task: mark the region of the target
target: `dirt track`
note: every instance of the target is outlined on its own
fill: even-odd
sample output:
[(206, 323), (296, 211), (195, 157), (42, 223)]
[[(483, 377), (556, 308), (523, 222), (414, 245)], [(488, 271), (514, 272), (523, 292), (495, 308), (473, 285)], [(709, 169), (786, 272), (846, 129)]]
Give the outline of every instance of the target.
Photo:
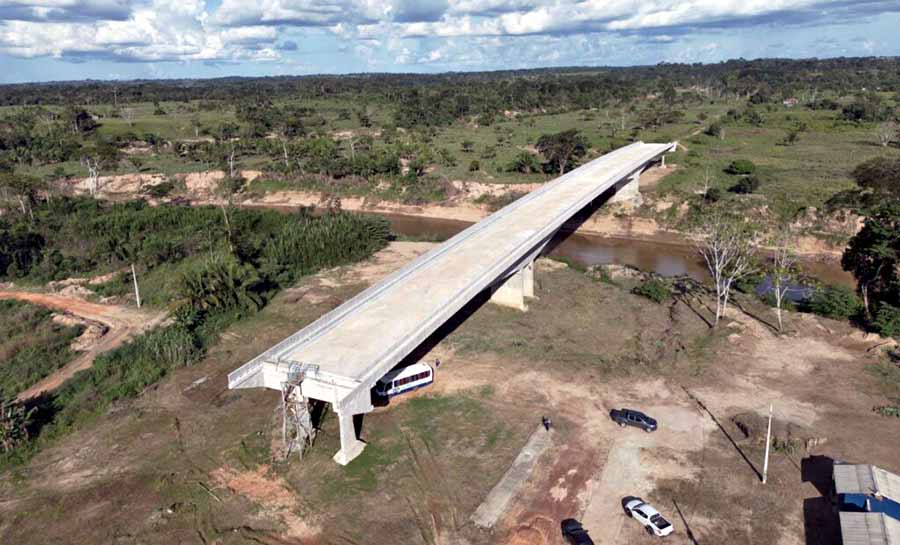
[(14, 299), (40, 305), (64, 313), (73, 315), (87, 321), (99, 324), (104, 332), (99, 338), (82, 353), (65, 366), (19, 394), (17, 399), (24, 400), (29, 399), (56, 388), (79, 371), (90, 368), (96, 356), (121, 345), (128, 340), (162, 322), (167, 315), (162, 312), (150, 312), (124, 306), (93, 303), (74, 297), (51, 294), (16, 291), (0, 291), (0, 299)]

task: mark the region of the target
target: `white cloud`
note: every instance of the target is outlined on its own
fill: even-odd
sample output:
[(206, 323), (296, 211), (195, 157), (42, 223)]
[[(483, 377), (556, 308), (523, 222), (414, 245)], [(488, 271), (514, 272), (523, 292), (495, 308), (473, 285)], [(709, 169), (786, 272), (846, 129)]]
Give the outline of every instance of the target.
[(132, 11), (133, 6), (142, 2), (129, 0), (0, 0), (0, 20), (45, 21), (69, 21), (103, 19), (108, 20), (126, 20)]
[[(339, 43), (332, 51), (342, 51), (369, 66), (388, 58), (399, 64), (468, 65), (493, 59), (502, 66), (530, 61), (562, 62), (567, 55), (551, 48), (559, 46), (552, 38), (567, 36), (591, 37), (585, 55), (600, 55), (611, 38), (629, 38), (661, 48), (675, 46), (701, 31), (765, 24), (774, 26), (821, 21), (850, 21), (886, 11), (900, 12), (897, 0), (677, 0), (225, 0), (215, 9), (207, 8), (206, 0), (0, 0), (0, 53), (25, 58), (49, 56), (77, 61), (98, 58), (130, 62), (279, 60), (283, 54), (294, 63), (303, 50), (297, 45), (301, 32), (311, 35), (331, 34)], [(567, 58), (591, 61), (576, 53)], [(871, 44), (873, 52), (884, 44)], [(503, 42), (491, 46), (487, 40)], [(692, 52), (702, 51), (695, 43)]]
[(152, 0), (144, 4), (134, 4), (127, 20), (103, 19), (89, 21), (51, 22), (32, 20), (13, 20), (0, 23), (0, 51), (13, 56), (29, 58), (48, 56), (79, 61), (96, 58), (130, 62), (273, 60), (279, 57), (274, 47), (278, 31), (271, 27), (261, 26), (221, 29), (207, 24), (208, 14), (203, 0)]

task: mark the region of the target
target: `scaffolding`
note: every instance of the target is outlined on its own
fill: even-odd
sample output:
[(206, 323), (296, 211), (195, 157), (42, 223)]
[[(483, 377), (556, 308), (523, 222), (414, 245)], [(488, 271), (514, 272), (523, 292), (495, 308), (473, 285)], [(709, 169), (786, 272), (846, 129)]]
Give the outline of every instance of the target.
[(313, 424), (311, 410), (313, 401), (302, 394), (302, 383), (307, 374), (316, 374), (319, 366), (292, 362), (290, 366), (286, 381), (282, 383), (282, 436), (284, 459), (289, 459), (290, 455), (296, 450), (301, 460), (305, 451), (312, 446), (316, 433), (316, 429)]

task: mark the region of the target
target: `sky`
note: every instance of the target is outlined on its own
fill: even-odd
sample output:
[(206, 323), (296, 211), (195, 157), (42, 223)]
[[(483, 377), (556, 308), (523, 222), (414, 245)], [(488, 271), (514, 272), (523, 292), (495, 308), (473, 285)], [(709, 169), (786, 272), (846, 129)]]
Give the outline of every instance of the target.
[(655, 64), (661, 62), (714, 62), (737, 58), (785, 57), (900, 56), (900, 0), (279, 0), (0, 0), (0, 83), (94, 79), (187, 78), (375, 72), (447, 72), (566, 66), (622, 66)]

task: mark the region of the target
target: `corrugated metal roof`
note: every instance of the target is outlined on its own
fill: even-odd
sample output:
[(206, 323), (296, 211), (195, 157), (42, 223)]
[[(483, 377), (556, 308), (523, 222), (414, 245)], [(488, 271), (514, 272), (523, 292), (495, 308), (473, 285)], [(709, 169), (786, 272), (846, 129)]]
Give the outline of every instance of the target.
[(900, 545), (900, 522), (882, 513), (866, 513), (840, 512), (840, 520), (843, 545)]
[(833, 470), (835, 489), (838, 494), (855, 494), (880, 495), (900, 503), (900, 476), (875, 466), (869, 465), (835, 464)]

